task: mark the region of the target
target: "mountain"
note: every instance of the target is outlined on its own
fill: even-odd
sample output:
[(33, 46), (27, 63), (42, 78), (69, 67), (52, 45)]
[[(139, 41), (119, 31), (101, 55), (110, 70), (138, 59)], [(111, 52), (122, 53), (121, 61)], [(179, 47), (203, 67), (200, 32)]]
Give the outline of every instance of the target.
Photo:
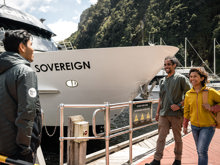
[[(188, 46), (188, 59), (187, 63), (189, 66), (192, 60), (195, 65), (201, 65), (201, 60), (198, 60), (198, 56), (195, 52), (195, 49), (204, 60), (207, 60), (211, 69), (213, 66), (213, 41), (214, 37), (220, 43), (220, 0), (160, 0), (99, 0), (97, 4), (93, 5), (82, 13), (78, 26), (78, 30), (65, 40), (71, 41), (74, 46), (78, 49), (88, 48), (109, 47), (128, 46), (147, 45), (149, 41), (158, 44), (161, 37), (167, 45), (179, 46), (180, 50), (178, 55), (177, 55), (183, 65), (184, 64), (183, 60), (184, 48), (184, 40), (186, 36), (194, 48)], [(220, 62), (220, 45), (216, 45), (216, 51), (217, 63)], [(217, 65), (217, 73), (220, 73), (220, 65)]]

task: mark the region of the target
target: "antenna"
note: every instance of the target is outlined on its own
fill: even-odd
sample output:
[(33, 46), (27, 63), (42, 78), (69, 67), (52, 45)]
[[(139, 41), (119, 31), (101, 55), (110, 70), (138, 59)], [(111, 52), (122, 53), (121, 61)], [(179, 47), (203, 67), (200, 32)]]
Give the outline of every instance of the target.
[(4, 1), (4, 5), (6, 5), (5, 0)]
[(142, 44), (144, 47), (144, 23), (141, 19), (140, 23), (142, 35)]
[(47, 19), (42, 18), (40, 18), (40, 22), (42, 23)]

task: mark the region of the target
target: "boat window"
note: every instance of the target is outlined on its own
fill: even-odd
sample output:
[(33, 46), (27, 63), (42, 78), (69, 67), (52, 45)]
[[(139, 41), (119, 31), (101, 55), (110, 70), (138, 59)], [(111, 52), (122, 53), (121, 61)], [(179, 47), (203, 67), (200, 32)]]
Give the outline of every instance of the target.
[(220, 83), (220, 80), (211, 80), (210, 83)]
[(33, 47), (35, 51), (45, 52), (46, 51), (57, 51), (57, 48), (53, 42), (44, 38), (33, 35)]

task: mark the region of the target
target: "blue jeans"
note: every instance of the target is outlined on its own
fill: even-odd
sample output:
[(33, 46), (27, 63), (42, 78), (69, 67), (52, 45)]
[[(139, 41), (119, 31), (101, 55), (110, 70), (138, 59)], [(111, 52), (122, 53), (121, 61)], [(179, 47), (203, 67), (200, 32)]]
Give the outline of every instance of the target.
[(211, 141), (215, 132), (215, 127), (198, 127), (191, 125), (192, 131), (192, 132), (196, 146), (198, 155), (198, 165), (208, 165), (208, 149)]

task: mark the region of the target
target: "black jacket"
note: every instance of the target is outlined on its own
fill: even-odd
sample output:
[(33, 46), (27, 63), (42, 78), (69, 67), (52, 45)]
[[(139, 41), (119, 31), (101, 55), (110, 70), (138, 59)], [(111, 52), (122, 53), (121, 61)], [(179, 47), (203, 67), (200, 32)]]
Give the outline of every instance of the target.
[(41, 118), (41, 110), (38, 92), (37, 83), (37, 78), (35, 73), (30, 66), (29, 62), (17, 53), (5, 52), (0, 55), (0, 154), (8, 156), (19, 154), (25, 155), (26, 153), (30, 153), (31, 150), (35, 152), (40, 143), (42, 123)]

